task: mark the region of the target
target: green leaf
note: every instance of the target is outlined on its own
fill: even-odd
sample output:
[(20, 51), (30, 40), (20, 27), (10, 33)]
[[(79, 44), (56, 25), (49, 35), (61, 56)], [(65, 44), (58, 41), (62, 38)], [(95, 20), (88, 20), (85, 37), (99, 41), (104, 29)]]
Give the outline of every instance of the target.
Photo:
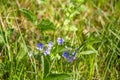
[(77, 31), (78, 29), (76, 26), (72, 25), (71, 26), (67, 26), (63, 27), (63, 30), (68, 31)]
[(44, 56), (44, 78), (49, 72), (50, 64), (49, 66), (50, 62), (49, 64), (50, 61), (49, 56)]
[(18, 51), (16, 58), (16, 59), (18, 63), (22, 60), (21, 59), (25, 58), (24, 57), (27, 53), (26, 46), (25, 48), (24, 44), (21, 43), (19, 48)]
[(4, 38), (0, 33), (0, 47), (3, 46), (4, 42)]
[(55, 73), (57, 74), (51, 74), (46, 78), (43, 80), (52, 80), (50, 79), (55, 80), (73, 80), (71, 76), (67, 74), (59, 74)]
[(4, 37), (1, 31), (0, 32), (0, 53), (2, 50), (5, 42)]
[(37, 18), (37, 16), (33, 13), (30, 11), (26, 9), (20, 9), (20, 10), (28, 20), (32, 22), (34, 24), (36, 24)]
[(87, 50), (89, 51), (84, 51), (80, 52), (80, 54), (87, 55), (91, 54), (96, 53), (96, 52), (92, 50)]
[(49, 56), (43, 56), (42, 54), (41, 59), (41, 66), (42, 74), (42, 78), (47, 76), (47, 75), (49, 72), (50, 65), (49, 64), (49, 60), (50, 62)]
[(38, 25), (38, 26), (41, 30), (42, 31), (53, 30), (54, 32), (55, 28), (55, 25), (48, 19), (42, 19)]

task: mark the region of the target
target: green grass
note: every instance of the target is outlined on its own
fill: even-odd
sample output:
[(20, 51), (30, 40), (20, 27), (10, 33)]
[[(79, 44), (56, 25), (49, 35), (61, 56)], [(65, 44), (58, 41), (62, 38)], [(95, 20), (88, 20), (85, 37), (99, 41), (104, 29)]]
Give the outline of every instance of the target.
[[(120, 0), (0, 0), (0, 80), (119, 80), (120, 78)], [(50, 41), (55, 42), (51, 51), (50, 55), (44, 56), (43, 52), (36, 49), (36, 44), (39, 42), (46, 44)], [(66, 45), (71, 52), (73, 52), (75, 48), (78, 48), (76, 58), (73, 62), (67, 62), (67, 60), (62, 57), (62, 54), (65, 49)], [(63, 45), (59, 46), (57, 43), (57, 37), (62, 37), (65, 41)], [(32, 57), (28, 56), (32, 53)]]

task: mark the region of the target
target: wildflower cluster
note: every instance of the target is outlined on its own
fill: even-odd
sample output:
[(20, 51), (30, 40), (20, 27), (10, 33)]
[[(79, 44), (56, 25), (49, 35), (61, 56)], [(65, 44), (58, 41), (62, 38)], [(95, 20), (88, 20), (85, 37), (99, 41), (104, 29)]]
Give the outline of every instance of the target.
[[(51, 40), (47, 45), (47, 47), (44, 51), (44, 55), (49, 55), (50, 53), (51, 48), (52, 50), (53, 42)], [(37, 49), (41, 51), (43, 51), (44, 47), (44, 44), (40, 43), (37, 44)]]
[[(37, 49), (41, 51), (44, 51), (44, 55), (49, 55), (51, 50), (53, 46), (53, 42), (51, 41), (47, 44), (47, 48), (44, 49), (44, 44), (40, 43), (37, 44)], [(68, 50), (65, 50), (62, 54), (62, 58), (63, 56), (66, 60), (67, 59), (68, 62), (72, 62), (75, 58), (76, 54), (76, 51), (73, 52), (71, 56), (70, 53)], [(58, 45), (63, 45), (64, 41), (64, 39), (60, 38), (58, 38), (57, 41)]]

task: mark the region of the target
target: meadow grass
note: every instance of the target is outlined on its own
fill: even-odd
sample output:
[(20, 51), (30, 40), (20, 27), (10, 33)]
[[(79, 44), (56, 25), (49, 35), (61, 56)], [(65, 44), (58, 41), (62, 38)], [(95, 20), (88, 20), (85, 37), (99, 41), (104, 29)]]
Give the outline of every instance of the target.
[[(0, 80), (119, 80), (120, 78), (120, 0), (0, 0)], [(53, 45), (49, 55), (44, 55), (44, 50), (38, 50), (36, 44), (40, 43), (44, 44), (44, 49), (46, 49), (47, 45), (52, 40)], [(68, 61), (63, 54), (67, 49), (71, 53), (76, 51), (75, 59), (71, 61)], [(64, 39), (63, 44), (58, 44), (57, 39), (60, 38)]]

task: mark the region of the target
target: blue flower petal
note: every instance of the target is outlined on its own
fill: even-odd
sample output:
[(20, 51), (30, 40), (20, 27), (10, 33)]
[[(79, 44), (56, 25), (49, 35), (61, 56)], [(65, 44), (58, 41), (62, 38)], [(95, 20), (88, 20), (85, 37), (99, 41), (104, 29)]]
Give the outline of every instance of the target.
[(74, 58), (76, 56), (76, 52), (73, 52), (72, 55)]
[(68, 58), (67, 59), (68, 62), (72, 62), (75, 58), (76, 54), (75, 50), (72, 54), (72, 56)]
[(57, 39), (58, 45), (62, 45), (64, 41), (62, 38), (59, 38)]
[(38, 43), (37, 45), (37, 49), (41, 50), (39, 51), (43, 50), (44, 46), (42, 43)]
[(52, 49), (53, 43), (51, 40), (48, 44), (48, 48), (50, 51), (51, 47)]
[(47, 49), (44, 51), (44, 55), (49, 55), (50, 53), (49, 49)]
[(67, 51), (63, 52), (62, 56), (67, 59), (68, 57), (69, 59), (69, 53), (70, 52)]
[(72, 56), (72, 57), (67, 58), (68, 63), (69, 62), (71, 62), (76, 58)]

